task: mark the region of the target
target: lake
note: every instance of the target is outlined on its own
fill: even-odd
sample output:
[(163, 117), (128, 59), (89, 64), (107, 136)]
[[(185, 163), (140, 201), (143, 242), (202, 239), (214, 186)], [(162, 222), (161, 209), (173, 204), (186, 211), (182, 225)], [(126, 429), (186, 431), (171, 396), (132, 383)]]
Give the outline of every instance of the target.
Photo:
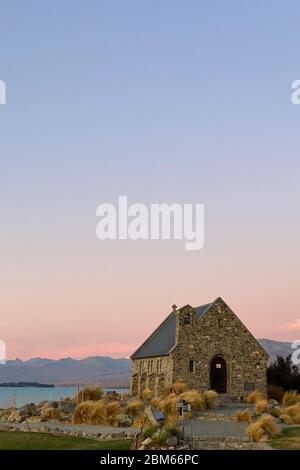
[[(11, 406), (14, 406), (18, 407), (28, 403), (37, 403), (44, 400), (51, 401), (61, 400), (61, 398), (68, 397), (73, 397), (77, 392), (77, 387), (56, 387), (52, 388), (36, 387), (0, 387), (0, 408), (7, 408)], [(118, 389), (114, 388), (103, 388), (104, 391), (116, 391), (120, 393), (129, 391), (126, 387)]]

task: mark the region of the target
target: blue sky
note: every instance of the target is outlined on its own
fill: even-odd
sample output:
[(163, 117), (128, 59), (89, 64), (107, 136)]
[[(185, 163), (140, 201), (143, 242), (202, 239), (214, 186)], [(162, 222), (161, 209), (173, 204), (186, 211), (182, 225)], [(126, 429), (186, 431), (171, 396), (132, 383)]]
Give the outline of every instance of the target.
[[(280, 331), (282, 307), (297, 297), (299, 254), (299, 140), (300, 106), (291, 105), (291, 82), (299, 77), (299, 2), (221, 1), (40, 1), (1, 1), (0, 78), (7, 84), (7, 106), (0, 106), (0, 166), (2, 271), (0, 276), (8, 290), (19, 289), (26, 277), (32, 297), (42, 281), (52, 286), (51, 296), (55, 295), (57, 271), (61, 274), (60, 286), (67, 282), (71, 291), (74, 272), (85, 270), (86, 278), (80, 280), (84, 300), (88, 282), (108, 282), (103, 272), (111, 274), (117, 292), (123, 288), (120, 263), (131, 262), (125, 275), (135, 286), (142, 274), (145, 282), (144, 308), (157, 312), (145, 325), (145, 331), (133, 333), (128, 342), (135, 344), (163, 316), (174, 290), (181, 301), (222, 294), (235, 304), (258, 336), (290, 337), (288, 331)], [(115, 202), (120, 194), (125, 194), (134, 202), (204, 202), (206, 206), (206, 243), (204, 251), (193, 256), (181, 252), (182, 245), (124, 245), (100, 245), (95, 238), (95, 209), (100, 202)], [(31, 348), (17, 336), (12, 340), (9, 331), (21, 318), (37, 319), (46, 297), (37, 305), (25, 297), (22, 310), (9, 298), (3, 306), (11, 319), (5, 330), (15, 352), (18, 339), (26, 355)], [(184, 277), (190, 275), (199, 279), (203, 292), (195, 285), (188, 288), (179, 274), (168, 287), (167, 294), (159, 293), (160, 304), (148, 305), (148, 300), (157, 287), (152, 273), (162, 271), (161, 283), (169, 283), (168, 272), (175, 258)], [(300, 303), (298, 298), (285, 313), (288, 321), (294, 322)], [(127, 292), (124, 300), (127, 316), (135, 299), (134, 292)], [(268, 310), (267, 321), (262, 323), (261, 301)], [(110, 313), (118, 319), (120, 309), (117, 305)], [(103, 294), (103, 305), (109, 305), (112, 300)], [(68, 323), (71, 314), (60, 311)], [(29, 335), (30, 341), (40, 347), (36, 338)], [(248, 299), (257, 296), (254, 308)], [(96, 300), (96, 288), (88, 294)], [(55, 326), (50, 334), (55, 342)], [(66, 334), (62, 328), (62, 344)], [(110, 324), (103, 338), (109, 335)]]

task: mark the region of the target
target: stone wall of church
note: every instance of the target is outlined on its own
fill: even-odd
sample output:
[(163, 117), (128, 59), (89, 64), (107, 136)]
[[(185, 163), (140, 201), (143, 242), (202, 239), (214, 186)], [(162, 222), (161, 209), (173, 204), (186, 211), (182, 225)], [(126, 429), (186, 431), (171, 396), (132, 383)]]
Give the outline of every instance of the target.
[(267, 355), (260, 345), (243, 324), (222, 299), (218, 299), (202, 318), (197, 319), (195, 309), (189, 306), (185, 307), (177, 312), (176, 339), (177, 345), (171, 354), (174, 366), (172, 380), (181, 379), (191, 387), (200, 390), (206, 390), (211, 388), (211, 361), (218, 356), (222, 357), (226, 362), (227, 390), (227, 395), (233, 398), (240, 399), (248, 394), (250, 390), (256, 389), (266, 393), (266, 377)]
[(132, 396), (138, 396), (145, 388), (149, 388), (153, 391), (155, 396), (160, 395), (164, 388), (169, 386), (172, 384), (173, 366), (173, 362), (172, 358), (169, 354), (168, 356), (160, 356), (148, 358), (137, 359), (133, 359), (130, 392)]

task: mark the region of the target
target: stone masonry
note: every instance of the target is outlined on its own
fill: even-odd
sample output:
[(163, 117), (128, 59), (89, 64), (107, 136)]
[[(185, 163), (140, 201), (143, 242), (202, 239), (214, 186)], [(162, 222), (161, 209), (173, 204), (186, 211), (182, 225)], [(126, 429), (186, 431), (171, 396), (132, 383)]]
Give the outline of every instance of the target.
[[(201, 316), (197, 315), (197, 310), (189, 305), (176, 309), (170, 314), (168, 322), (174, 321), (172, 315), (176, 316), (174, 339), (174, 343), (169, 350), (160, 355), (143, 356), (143, 350), (151, 352), (151, 344), (154, 340), (152, 335), (132, 357), (133, 363), (131, 387), (132, 396), (140, 394), (145, 387), (151, 388), (157, 397), (162, 389), (179, 379), (183, 380), (192, 388), (201, 391), (207, 390), (218, 386), (218, 380), (223, 380), (221, 387), (223, 394), (233, 399), (242, 400), (250, 391), (256, 389), (266, 393), (266, 380), (267, 354), (250, 332), (229, 307), (221, 298), (217, 298), (212, 304), (208, 304), (207, 308)], [(213, 368), (223, 368), (221, 379), (217, 379), (215, 383), (212, 375), (219, 372)], [(155, 349), (164, 350), (160, 345), (155, 344)], [(168, 333), (172, 333), (170, 327)], [(158, 333), (155, 338), (159, 338)], [(165, 341), (162, 336), (161, 341)], [(211, 386), (216, 383), (215, 387)]]

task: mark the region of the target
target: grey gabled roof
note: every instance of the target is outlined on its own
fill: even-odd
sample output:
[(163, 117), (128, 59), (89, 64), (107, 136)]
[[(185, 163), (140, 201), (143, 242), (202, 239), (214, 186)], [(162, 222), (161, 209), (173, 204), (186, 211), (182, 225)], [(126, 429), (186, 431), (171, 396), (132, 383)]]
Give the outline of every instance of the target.
[[(152, 334), (135, 352), (131, 357), (133, 359), (138, 359), (140, 358), (167, 355), (175, 345), (176, 337), (176, 312), (171, 312), (161, 325), (155, 330)], [(200, 318), (207, 310), (212, 304), (210, 303), (195, 308), (197, 318)]]

